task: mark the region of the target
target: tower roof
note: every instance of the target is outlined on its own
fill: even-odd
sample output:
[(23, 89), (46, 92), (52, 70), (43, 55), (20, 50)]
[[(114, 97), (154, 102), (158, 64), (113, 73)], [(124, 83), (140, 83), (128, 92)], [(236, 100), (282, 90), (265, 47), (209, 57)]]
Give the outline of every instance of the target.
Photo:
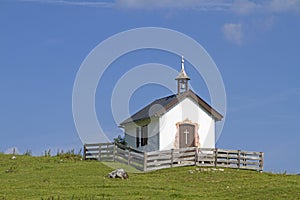
[(184, 58), (182, 55), (181, 66), (181, 70), (179, 74), (175, 79), (176, 80), (185, 79), (186, 80), (190, 80), (190, 78), (186, 73), (184, 67)]

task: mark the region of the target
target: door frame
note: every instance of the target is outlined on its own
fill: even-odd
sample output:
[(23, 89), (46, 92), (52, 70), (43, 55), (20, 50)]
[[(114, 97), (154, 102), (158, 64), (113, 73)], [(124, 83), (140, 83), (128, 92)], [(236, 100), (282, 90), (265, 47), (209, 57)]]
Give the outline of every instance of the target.
[(179, 134), (180, 128), (179, 130), (180, 125), (187, 124), (191, 125), (195, 127), (194, 134), (194, 146), (200, 148), (199, 134), (198, 133), (199, 125), (198, 123), (194, 123), (190, 120), (187, 118), (181, 122), (177, 122), (176, 125), (176, 130), (177, 130), (176, 132), (174, 144), (174, 148), (179, 149), (180, 145), (179, 136), (180, 132)]

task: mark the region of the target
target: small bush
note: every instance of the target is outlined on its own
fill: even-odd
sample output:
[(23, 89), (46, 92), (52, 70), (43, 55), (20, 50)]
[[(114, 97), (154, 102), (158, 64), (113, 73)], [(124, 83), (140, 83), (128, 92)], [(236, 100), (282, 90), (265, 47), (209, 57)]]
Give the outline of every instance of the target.
[(118, 136), (117, 138), (114, 138), (114, 143), (119, 143), (123, 145), (127, 146), (127, 143), (125, 139), (125, 136), (121, 137), (123, 136), (119, 135)]
[(44, 157), (51, 157), (51, 149), (47, 149), (49, 150), (45, 150), (44, 153)]
[(32, 156), (32, 151), (27, 149), (25, 153), (22, 155), (27, 156)]
[(56, 156), (57, 157), (60, 159), (75, 160), (82, 160), (82, 149), (81, 149), (76, 153), (74, 149), (70, 149), (72, 150), (67, 150), (69, 151), (65, 152), (63, 150), (59, 151), (61, 150), (58, 150)]

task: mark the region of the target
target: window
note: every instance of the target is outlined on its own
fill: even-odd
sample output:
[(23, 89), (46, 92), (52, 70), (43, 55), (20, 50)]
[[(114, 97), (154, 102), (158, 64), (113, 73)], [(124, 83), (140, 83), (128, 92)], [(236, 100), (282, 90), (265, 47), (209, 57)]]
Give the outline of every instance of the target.
[(140, 142), (139, 131), (139, 127), (136, 127), (136, 147), (138, 148), (140, 146)]
[(148, 126), (146, 125), (147, 126), (142, 126), (141, 129), (141, 146), (144, 146), (148, 144)]

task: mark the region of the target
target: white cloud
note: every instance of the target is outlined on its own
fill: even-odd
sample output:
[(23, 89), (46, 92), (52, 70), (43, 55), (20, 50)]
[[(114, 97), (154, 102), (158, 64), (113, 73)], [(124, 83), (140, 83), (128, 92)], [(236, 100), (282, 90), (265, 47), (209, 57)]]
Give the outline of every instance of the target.
[(144, 9), (148, 10), (161, 9), (190, 9), (206, 11), (214, 10), (227, 10), (229, 9), (231, 5), (231, 1), (227, 0), (182, 0), (178, 1), (170, 0), (122, 0), (116, 0), (116, 3), (117, 7), (125, 8), (130, 9)]
[(21, 2), (30, 2), (50, 4), (59, 5), (64, 5), (87, 6), (91, 7), (114, 8), (128, 9), (139, 10), (147, 10), (170, 9), (191, 9), (203, 11), (229, 10), (232, 4), (232, 0), (182, 0), (178, 1), (172, 0), (115, 0), (110, 1), (90, 0), (88, 1), (80, 0), (25, 0), (18, 0)]
[[(274, 14), (283, 13), (300, 13), (300, 0), (270, 0), (266, 1), (248, 0), (109, 0), (86, 0), (88, 1), (80, 0), (17, 0), (23, 2), (32, 2), (50, 4), (59, 5), (88, 6), (88, 7), (117, 9), (126, 10), (151, 10), (149, 11), (158, 10), (191, 10), (201, 12), (219, 11), (221, 12), (233, 14), (241, 18), (239, 23), (227, 23), (223, 25), (222, 29), (225, 36), (228, 40), (236, 44), (241, 44), (244, 37), (242, 27), (251, 27), (250, 30), (265, 31), (270, 29), (274, 23)], [(247, 18), (244, 17), (248, 14)]]
[(256, 11), (273, 13), (276, 12), (286, 12), (293, 11), (300, 12), (300, 0), (278, 0), (264, 1), (242, 0), (179, 0), (131, 0), (115, 0), (115, 6), (119, 8), (127, 9), (146, 10), (173, 9), (188, 9), (202, 11), (231, 11), (237, 14), (241, 15), (250, 14)]
[(300, 12), (300, 0), (272, 0), (268, 6), (266, 7), (272, 12)]
[(235, 0), (232, 4), (231, 8), (234, 13), (245, 15), (243, 14), (248, 14), (252, 13), (256, 11), (272, 14), (273, 13), (294, 12), (300, 12), (300, 0), (280, 0), (260, 1), (240, 0)]
[(241, 15), (248, 14), (249, 14), (256, 10), (261, 6), (251, 1), (245, 0), (237, 0), (235, 1), (234, 2), (231, 7), (232, 11), (238, 14), (243, 14)]
[(280, 0), (262, 1), (240, 0), (112, 0), (110, 1), (92, 0), (31, 0), (17, 0), (23, 2), (30, 2), (51, 4), (58, 5), (65, 5), (84, 6), (106, 8), (119, 8), (123, 9), (144, 10), (174, 9), (187, 9), (201, 11), (230, 11), (241, 15), (253, 13), (255, 11), (260, 10), (266, 12), (286, 12), (293, 11), (300, 12), (300, 0)]
[(26, 2), (41, 3), (57, 5), (67, 5), (80, 6), (95, 7), (106, 8), (110, 8), (114, 6), (115, 4), (112, 2), (94, 1), (77, 1), (71, 0), (73, 1), (65, 0), (18, 0), (21, 2)]
[(232, 42), (236, 44), (241, 44), (242, 42), (243, 35), (242, 28), (242, 24), (226, 23), (223, 27), (222, 29), (224, 34), (226, 38), (227, 39)]

